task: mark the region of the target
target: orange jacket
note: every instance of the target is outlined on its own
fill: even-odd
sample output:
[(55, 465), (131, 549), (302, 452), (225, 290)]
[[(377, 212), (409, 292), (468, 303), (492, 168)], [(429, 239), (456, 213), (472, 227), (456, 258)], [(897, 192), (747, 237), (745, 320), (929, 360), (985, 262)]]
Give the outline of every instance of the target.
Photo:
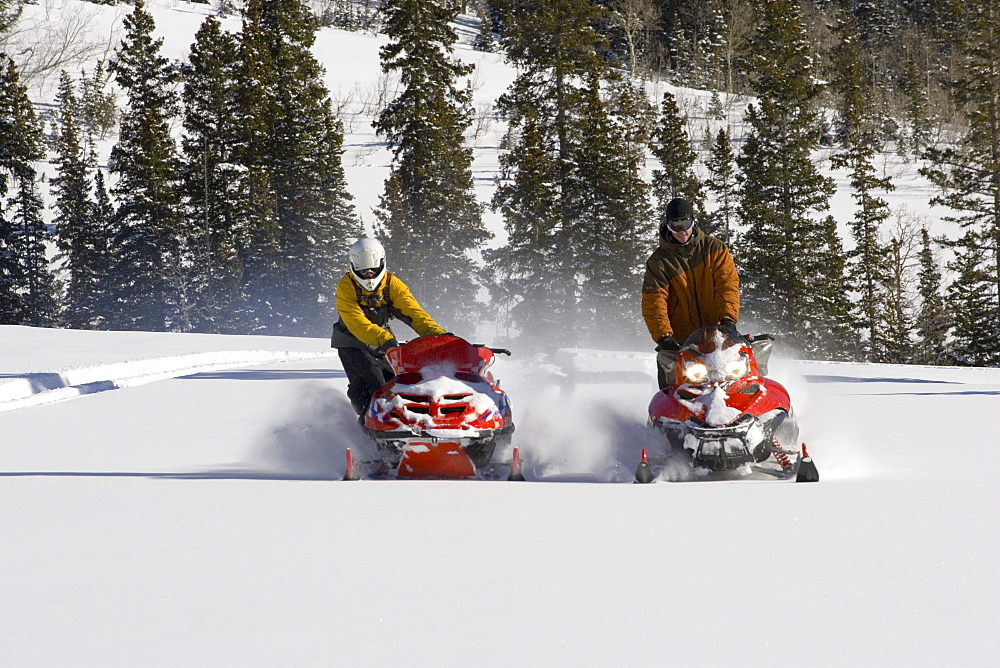
[(395, 318), (404, 322), (421, 336), (438, 335), (446, 333), (420, 306), (405, 283), (388, 271), (374, 291), (368, 292), (355, 282), (347, 272), (336, 287), (336, 306), (339, 317), (331, 341), (332, 347), (376, 347), (395, 338), (388, 326), (389, 318)]
[(681, 245), (671, 237), (660, 240), (659, 246), (648, 259), (642, 289), (642, 315), (654, 342), (666, 335), (672, 335), (679, 342), (683, 342), (692, 331), (702, 326), (719, 323), (723, 317), (738, 321), (740, 307), (739, 280), (732, 256), (722, 241), (703, 232), (697, 226), (688, 244)]

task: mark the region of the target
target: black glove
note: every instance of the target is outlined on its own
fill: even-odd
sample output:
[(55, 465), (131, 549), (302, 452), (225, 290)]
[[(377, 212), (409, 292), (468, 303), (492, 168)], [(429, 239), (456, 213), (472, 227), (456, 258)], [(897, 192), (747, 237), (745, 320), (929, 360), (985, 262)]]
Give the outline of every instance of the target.
[(725, 334), (731, 338), (742, 338), (742, 336), (737, 330), (735, 321), (730, 318), (722, 318), (719, 323), (719, 327)]
[(380, 356), (384, 356), (388, 349), (395, 347), (399, 345), (398, 341), (394, 338), (392, 338), (381, 345), (376, 349), (376, 354)]
[(664, 351), (671, 352), (677, 352), (681, 349), (679, 344), (672, 335), (666, 335), (658, 339), (656, 350), (658, 352)]

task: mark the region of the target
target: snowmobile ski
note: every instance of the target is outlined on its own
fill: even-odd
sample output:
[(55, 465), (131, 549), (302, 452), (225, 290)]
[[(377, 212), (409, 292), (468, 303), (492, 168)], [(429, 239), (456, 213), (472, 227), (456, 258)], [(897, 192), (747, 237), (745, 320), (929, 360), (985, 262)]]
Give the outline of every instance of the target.
[(648, 461), (647, 452), (647, 448), (642, 450), (641, 460), (638, 465), (635, 476), (634, 482), (638, 484), (647, 484), (655, 481), (655, 476)]

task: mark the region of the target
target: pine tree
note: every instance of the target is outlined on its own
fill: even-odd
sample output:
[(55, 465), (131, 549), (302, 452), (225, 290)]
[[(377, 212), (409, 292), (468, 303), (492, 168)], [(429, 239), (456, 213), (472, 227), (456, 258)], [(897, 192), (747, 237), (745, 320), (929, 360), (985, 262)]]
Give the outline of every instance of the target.
[(913, 324), (917, 334), (914, 348), (915, 352), (913, 360), (915, 363), (936, 365), (949, 363), (950, 358), (946, 342), (948, 333), (951, 328), (951, 317), (942, 294), (942, 278), (940, 269), (931, 244), (930, 235), (926, 227), (921, 230), (921, 249), (919, 253), (919, 307)]
[(708, 225), (716, 236), (728, 243), (734, 239), (737, 217), (736, 206), (738, 182), (735, 155), (729, 135), (724, 127), (718, 133), (711, 145), (709, 161), (707, 165), (709, 176), (705, 183), (706, 188), (713, 193), (718, 208), (708, 216)]
[(0, 0), (0, 37), (4, 36), (13, 28), (21, 14), (25, 0)]
[(464, 321), (477, 316), (475, 271), (469, 253), (481, 247), (491, 236), (482, 223), (482, 207), (475, 198), (471, 168), (473, 152), (464, 146), (464, 132), (470, 125), (471, 90), (459, 88), (459, 80), (471, 73), (472, 67), (461, 64), (451, 53), (458, 36), (449, 24), (455, 12), (451, 3), (440, 0), (389, 0), (385, 6), (385, 31), (391, 41), (381, 51), (382, 70), (387, 73), (398, 73), (404, 90), (382, 112), (374, 126), (390, 143), (395, 157), (392, 172), (377, 215), (382, 226), (381, 235), (392, 252), (392, 262), (424, 306), (446, 320)]
[(183, 221), (178, 207), (176, 147), (170, 133), (170, 122), (177, 110), (176, 94), (170, 89), (176, 73), (167, 59), (160, 54), (162, 39), (153, 41), (154, 22), (141, 0), (136, 0), (135, 9), (124, 21), (126, 35), (118, 49), (113, 67), (117, 83), (129, 99), (121, 120), (119, 140), (112, 150), (108, 169), (118, 177), (113, 192), (119, 204), (112, 223), (115, 233), (112, 252), (116, 260), (113, 268), (114, 296), (120, 312), (112, 321), (114, 328), (163, 331), (170, 325), (170, 314), (182, 297), (168, 279), (183, 266), (181, 225)]
[(562, 338), (564, 322), (559, 313), (565, 301), (564, 291), (548, 279), (553, 260), (562, 250), (559, 238), (561, 216), (559, 190), (551, 178), (556, 171), (551, 142), (534, 117), (529, 115), (523, 119), (521, 133), (502, 159), (517, 167), (509, 181), (498, 181), (491, 208), (502, 214), (508, 241), (502, 248), (484, 250), (492, 302), (504, 313), (501, 324), (507, 328), (519, 330), (522, 342), (528, 347), (539, 347)]
[(241, 296), (242, 266), (236, 243), (239, 204), (233, 201), (233, 187), (239, 180), (236, 151), (240, 133), (231, 112), (236, 100), (238, 41), (234, 35), (224, 32), (216, 19), (208, 17), (198, 31), (187, 63), (183, 69), (185, 80), (182, 96), (184, 112), (183, 164), (181, 170), (181, 191), (184, 198), (191, 253), (196, 275), (195, 307), (192, 314), (195, 328), (204, 331), (229, 331), (231, 313)]
[(503, 144), (509, 151), (501, 156), (501, 171), (512, 187), (502, 181), (493, 197), (492, 208), (503, 213), (509, 241), (502, 252), (489, 254), (490, 269), (504, 284), (525, 286), (522, 300), (510, 310), (524, 343), (547, 346), (578, 344), (583, 323), (577, 308), (581, 297), (578, 276), (580, 254), (573, 205), (574, 156), (580, 143), (593, 140), (579, 121), (587, 96), (586, 82), (590, 76), (607, 79), (608, 66), (603, 57), (609, 43), (594, 27), (602, 17), (599, 8), (586, 0), (555, 0), (540, 5), (528, 0), (501, 0), (502, 29), (501, 36), (508, 61), (515, 65), (519, 75), (497, 102), (499, 112), (509, 125)]
[(932, 117), (930, 110), (929, 96), (916, 60), (910, 53), (907, 58), (905, 67), (900, 84), (903, 93), (906, 99), (904, 119), (909, 129), (908, 140), (908, 147), (912, 155), (920, 155), (930, 141)]
[(989, 350), (1000, 318), (1000, 0), (986, 0), (966, 6), (957, 14), (960, 29), (955, 32), (961, 65), (952, 85), (953, 97), (964, 113), (967, 129), (955, 145), (942, 148), (929, 147), (923, 155), (931, 164), (920, 171), (940, 189), (941, 194), (931, 200), (931, 205), (944, 205), (956, 213), (942, 217), (965, 227), (966, 235), (958, 242), (956, 252), (966, 263), (957, 269), (960, 273), (959, 279), (948, 289), (955, 316), (955, 352), (971, 363), (995, 365), (1000, 359)]
[(55, 164), (58, 172), (51, 182), (51, 189), (54, 199), (56, 238), (59, 254), (57, 258), (65, 275), (65, 289), (63, 319), (69, 327), (88, 328), (93, 326), (99, 314), (94, 311), (95, 245), (93, 238), (92, 214), (94, 205), (91, 199), (91, 171), (94, 167), (93, 159), (85, 154), (81, 129), (77, 119), (79, 104), (75, 91), (75, 83), (64, 70), (61, 74), (58, 96), (59, 116)]
[(803, 246), (808, 248), (799, 264), (807, 283), (807, 292), (799, 297), (802, 310), (799, 322), (803, 324), (790, 339), (797, 342), (804, 353), (818, 357), (826, 356), (832, 359), (857, 360), (859, 345), (851, 317), (851, 303), (847, 292), (844, 288), (847, 265), (845, 252), (837, 231), (838, 225), (834, 217), (828, 215), (817, 223), (810, 223), (803, 226), (804, 240)]
[(743, 320), (752, 320), (756, 325), (781, 336), (805, 354), (830, 355), (851, 348), (845, 340), (846, 298), (843, 292), (843, 259), (835, 225), (828, 219), (815, 220), (814, 216), (826, 210), (835, 185), (820, 174), (809, 156), (818, 139), (819, 122), (814, 108), (821, 89), (817, 83), (797, 7), (789, 0), (764, 0), (760, 7), (751, 60), (755, 90), (761, 94), (758, 104), (749, 106), (746, 119), (752, 130), (737, 161), (743, 175), (740, 191), (740, 210), (745, 231), (736, 254), (741, 258)]
[(114, 128), (117, 122), (117, 108), (114, 93), (105, 90), (112, 73), (106, 68), (106, 64), (103, 60), (96, 63), (93, 73), (89, 76), (85, 71), (81, 72), (79, 102), (79, 116), (78, 121), (86, 130), (89, 140), (96, 138), (104, 139), (110, 130)]
[[(641, 284), (644, 263), (649, 250), (647, 241), (654, 236), (650, 224), (651, 213), (648, 203), (648, 187), (638, 174), (643, 154), (627, 145), (625, 128), (607, 113), (606, 104), (601, 98), (599, 80), (593, 75), (586, 105), (580, 118), (580, 125), (590, 140), (578, 143), (572, 158), (576, 167), (569, 197), (569, 210), (576, 230), (574, 237), (579, 250), (577, 266), (581, 284), (581, 299), (579, 309), (585, 317), (581, 320), (580, 333), (584, 343), (591, 346), (604, 347), (640, 342), (644, 333), (635, 315), (636, 287)], [(607, 327), (606, 323), (616, 323), (615, 328)]]
[(25, 324), (48, 325), (53, 323), (56, 315), (55, 290), (53, 279), (49, 272), (45, 249), (48, 233), (42, 218), (42, 202), (37, 190), (37, 175), (33, 163), (44, 156), (42, 127), (35, 114), (14, 62), (4, 54), (0, 53), (0, 324)]
[(876, 195), (876, 191), (890, 191), (894, 189), (890, 179), (879, 177), (873, 165), (876, 152), (882, 149), (879, 129), (880, 123), (872, 96), (871, 82), (861, 63), (860, 39), (853, 21), (838, 26), (843, 38), (838, 47), (838, 83), (842, 100), (839, 121), (839, 136), (843, 149), (834, 155), (831, 162), (834, 167), (849, 170), (853, 197), (857, 205), (851, 227), (856, 246), (848, 255), (848, 277), (850, 287), (860, 295), (855, 305), (855, 325), (866, 333), (867, 358), (873, 361), (888, 362), (889, 339), (900, 331), (898, 310), (891, 307), (889, 248), (882, 243), (882, 229), (890, 214), (888, 203)]
[(323, 70), (310, 50), (315, 40), (315, 22), (307, 5), (299, 0), (249, 0), (241, 38), (233, 119), (241, 131), (234, 153), (240, 168), (238, 182), (233, 187), (235, 243), (243, 272), (243, 296), (237, 308), (236, 321), (243, 331), (261, 331), (276, 334), (317, 336), (327, 332), (334, 313), (333, 294), (345, 251), (360, 231), (341, 162), (343, 132), (340, 122), (334, 117), (329, 94), (323, 83)]
[(494, 0), (483, 0), (478, 7), (478, 12), (480, 20), (480, 27), (473, 42), (473, 48), (478, 51), (489, 52), (496, 52), (499, 47), (497, 34), (500, 30), (500, 12)]
[(16, 193), (12, 200), (12, 247), (17, 249), (23, 273), (23, 282), (20, 292), (22, 308), (20, 323), (38, 326), (50, 326), (58, 323), (58, 307), (54, 277), (50, 271), (46, 251), (51, 235), (43, 219), (44, 204), (38, 189), (36, 170), (32, 167), (18, 175)]
[(996, 334), (1000, 329), (1000, 320), (997, 316), (997, 293), (991, 289), (994, 269), (992, 240), (984, 239), (974, 230), (968, 229), (955, 248), (955, 258), (946, 266), (957, 276), (948, 288), (948, 302), (951, 307), (954, 328), (952, 334), (951, 350), (960, 364), (975, 366), (1000, 366), (1000, 350), (996, 345)]
[(115, 312), (114, 285), (112, 278), (114, 259), (112, 252), (112, 243), (113, 237), (112, 222), (115, 211), (105, 183), (104, 173), (99, 167), (94, 174), (93, 200), (90, 215), (90, 237), (94, 254), (92, 263), (93, 277), (90, 299), (92, 306), (90, 310), (95, 314), (94, 326), (98, 329), (109, 329)]
[(691, 202), (698, 212), (702, 209), (704, 198), (701, 184), (694, 169), (697, 158), (688, 133), (686, 119), (681, 115), (674, 94), (665, 92), (661, 106), (660, 119), (653, 132), (654, 142), (651, 146), (652, 153), (659, 160), (660, 168), (653, 170), (652, 187), (658, 203), (657, 217), (662, 219), (668, 202), (677, 197), (683, 198)]

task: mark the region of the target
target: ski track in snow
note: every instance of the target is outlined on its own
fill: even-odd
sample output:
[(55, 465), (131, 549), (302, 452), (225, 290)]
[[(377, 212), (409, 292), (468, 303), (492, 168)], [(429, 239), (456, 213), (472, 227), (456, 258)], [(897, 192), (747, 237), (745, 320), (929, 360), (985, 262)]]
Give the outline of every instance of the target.
[(86, 366), (48, 372), (34, 372), (0, 378), (0, 412), (68, 400), (99, 392), (136, 386), (156, 381), (211, 371), (253, 366), (258, 364), (302, 361), (309, 359), (336, 357), (336, 352), (257, 351), (227, 351), (190, 354)]

